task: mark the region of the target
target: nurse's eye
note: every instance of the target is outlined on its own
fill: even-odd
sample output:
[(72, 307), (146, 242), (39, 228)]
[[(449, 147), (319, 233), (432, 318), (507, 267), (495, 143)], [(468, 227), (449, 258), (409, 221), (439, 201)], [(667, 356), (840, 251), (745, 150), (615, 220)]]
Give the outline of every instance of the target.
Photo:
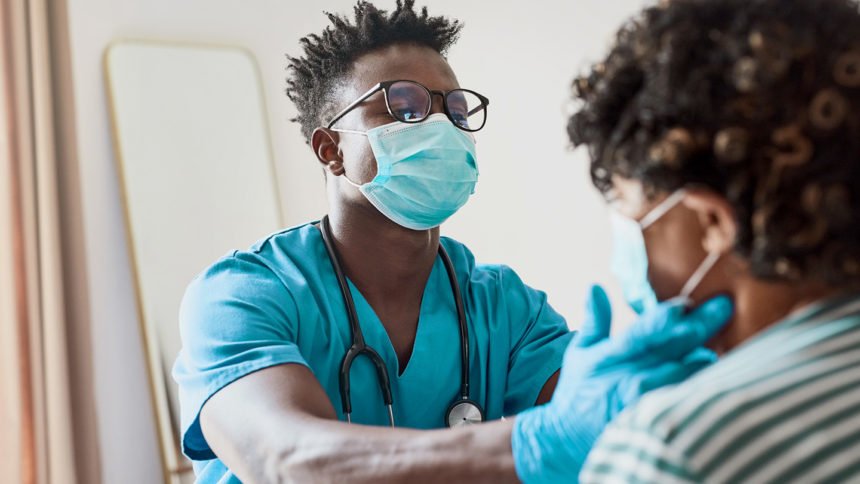
[(424, 113), (416, 109), (412, 106), (406, 105), (402, 106), (390, 105), (391, 112), (396, 119), (403, 121), (413, 121), (419, 119), (423, 117)]
[(459, 126), (465, 128), (469, 128), (468, 120), (467, 116), (461, 113), (451, 113), (451, 117), (454, 123)]
[(474, 92), (462, 89), (458, 89), (449, 92), (446, 96), (445, 100), (447, 109), (454, 124), (459, 127), (468, 131), (478, 130), (483, 126), (486, 119), (486, 105), (481, 97)]
[(388, 88), (386, 99), (391, 113), (397, 120), (408, 122), (414, 122), (423, 118), (429, 110), (429, 95), (425, 88), (419, 84), (411, 81), (397, 81)]

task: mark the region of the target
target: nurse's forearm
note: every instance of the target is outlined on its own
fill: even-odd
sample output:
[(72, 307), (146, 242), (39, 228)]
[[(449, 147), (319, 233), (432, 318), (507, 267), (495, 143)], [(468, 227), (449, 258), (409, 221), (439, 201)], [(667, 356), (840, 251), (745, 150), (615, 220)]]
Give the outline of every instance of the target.
[(426, 431), (346, 424), (336, 421), (312, 418), (297, 427), (291, 425), (289, 442), (284, 445), (282, 454), (272, 461), (266, 480), (274, 482), (403, 483), (415, 484), (424, 483), (486, 482), (490, 483), (517, 482), (511, 450), (511, 421), (499, 421), (463, 428)]
[(497, 421), (458, 429), (418, 430), (349, 424), (336, 420), (336, 413), (326, 394), (310, 370), (302, 364), (284, 364), (257, 371), (235, 381), (214, 394), (204, 405), (200, 415), (201, 429), (209, 446), (234, 474), (245, 483), (319, 482), (352, 483), (433, 483), (517, 482), (511, 448), (512, 421)]

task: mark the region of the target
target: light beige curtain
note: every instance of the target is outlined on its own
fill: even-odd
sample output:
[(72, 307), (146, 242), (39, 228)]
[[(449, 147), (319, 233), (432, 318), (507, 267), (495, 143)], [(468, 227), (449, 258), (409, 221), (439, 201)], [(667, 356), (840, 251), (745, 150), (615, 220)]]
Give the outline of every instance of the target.
[(86, 294), (81, 292), (86, 285), (79, 198), (74, 141), (73, 107), (71, 93), (65, 0), (0, 0), (0, 51), (3, 61), (0, 77), (0, 379), (0, 465), (3, 483), (99, 483), (98, 452), (95, 427)]

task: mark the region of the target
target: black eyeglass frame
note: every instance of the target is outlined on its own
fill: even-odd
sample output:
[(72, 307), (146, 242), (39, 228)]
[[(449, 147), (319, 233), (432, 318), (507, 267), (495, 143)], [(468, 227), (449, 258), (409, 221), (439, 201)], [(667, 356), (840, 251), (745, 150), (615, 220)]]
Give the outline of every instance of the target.
[[(443, 110), (445, 114), (454, 126), (464, 131), (471, 132), (476, 132), (483, 128), (486, 123), (489, 100), (488, 98), (472, 90), (460, 88), (447, 91), (437, 90), (430, 90), (425, 86), (415, 81), (403, 79), (398, 80), (384, 81), (377, 84), (334, 116), (331, 121), (327, 124), (327, 128), (331, 129), (333, 125), (353, 109), (377, 92), (383, 90), (386, 107), (389, 113), (395, 120), (407, 123), (414, 124), (419, 123), (427, 119), (429, 114), (432, 109), (432, 102), (435, 95), (441, 96), (443, 101)], [(389, 103), (388, 90), (392, 85), (399, 82), (407, 82), (419, 86), (427, 92), (430, 103), (428, 103), (427, 111), (419, 118), (412, 120), (402, 119), (393, 113)], [(448, 95), (453, 92), (462, 91), (475, 95), (481, 102), (481, 106), (472, 110), (467, 113), (467, 118), (478, 111), (481, 107), (485, 112), (483, 121), (479, 127), (473, 129), (460, 126), (453, 118), (448, 107)]]

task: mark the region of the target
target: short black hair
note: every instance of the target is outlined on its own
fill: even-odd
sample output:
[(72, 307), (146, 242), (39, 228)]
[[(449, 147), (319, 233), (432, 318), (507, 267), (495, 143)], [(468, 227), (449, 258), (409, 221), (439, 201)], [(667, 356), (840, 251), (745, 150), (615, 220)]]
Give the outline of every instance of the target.
[(440, 16), (430, 16), (425, 6), (417, 13), (414, 7), (414, 0), (397, 0), (395, 10), (390, 13), (377, 7), (366, 1), (358, 1), (354, 8), (354, 17), (352, 21), (341, 15), (325, 12), (332, 25), (325, 28), (321, 34), (310, 34), (300, 40), (305, 55), (299, 57), (286, 56), (289, 60), (286, 94), (295, 104), (299, 115), (292, 120), (301, 124), (301, 130), (309, 144), (314, 129), (324, 124), (323, 116), (328, 113), (331, 95), (335, 88), (349, 73), (355, 60), (360, 56), (391, 45), (405, 43), (429, 47), (444, 56), (459, 36), (462, 26), (459, 21)]
[(860, 13), (855, 0), (665, 0), (622, 26), (607, 57), (573, 82), (573, 97), (582, 107), (568, 119), (568, 133), (573, 145), (588, 145), (592, 181), (605, 194), (611, 191), (613, 174), (639, 180), (650, 194), (699, 184), (721, 193), (733, 206), (739, 231), (735, 250), (749, 261), (754, 276), (773, 280), (822, 282), (840, 287), (860, 283)]

